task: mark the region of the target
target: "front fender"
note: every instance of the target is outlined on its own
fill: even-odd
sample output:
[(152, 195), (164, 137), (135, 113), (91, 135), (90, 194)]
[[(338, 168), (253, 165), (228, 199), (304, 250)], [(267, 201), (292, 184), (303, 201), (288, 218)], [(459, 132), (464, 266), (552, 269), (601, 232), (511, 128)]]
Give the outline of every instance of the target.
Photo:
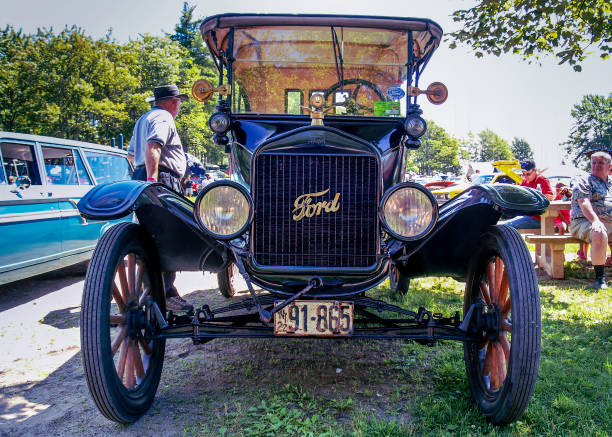
[(224, 245), (202, 233), (195, 221), (194, 214), (194, 204), (178, 193), (161, 184), (136, 181), (124, 181), (95, 186), (76, 204), (81, 214), (88, 219), (103, 220), (117, 219), (134, 212), (140, 225), (144, 227), (156, 249), (162, 271), (195, 271), (200, 270), (218, 272), (228, 265), (232, 259), (232, 255)]
[(480, 238), (489, 226), (496, 224), (501, 217), (512, 217), (518, 215), (541, 215), (549, 205), (549, 201), (539, 192), (520, 186), (501, 184), (472, 186), (440, 207), (438, 222), (431, 233), (422, 240), (407, 242), (391, 239), (388, 246), (392, 261), (396, 264), (401, 273), (409, 277), (437, 275), (466, 276), (471, 256), (475, 251)]

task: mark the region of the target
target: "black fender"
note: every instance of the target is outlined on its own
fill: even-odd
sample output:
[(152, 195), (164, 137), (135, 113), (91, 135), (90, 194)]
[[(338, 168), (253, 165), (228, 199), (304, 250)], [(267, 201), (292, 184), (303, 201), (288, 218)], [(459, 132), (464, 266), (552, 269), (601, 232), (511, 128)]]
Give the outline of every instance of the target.
[(194, 204), (183, 196), (161, 184), (138, 181), (123, 181), (96, 186), (91, 190), (78, 202), (77, 206), (82, 216), (88, 219), (99, 220), (110, 220), (125, 217), (134, 212), (140, 224), (146, 231), (156, 249), (162, 271), (202, 271), (218, 272), (225, 268), (233, 259), (233, 255), (223, 244), (204, 234), (199, 228), (194, 217)]
[(488, 227), (497, 223), (500, 218), (509, 218), (519, 215), (542, 215), (550, 203), (540, 192), (528, 188), (507, 184), (490, 184), (471, 187), (440, 207), (438, 220), (431, 233), (421, 240), (406, 243), (392, 238), (388, 245), (391, 260), (403, 275), (410, 277), (438, 275), (446, 275), (464, 278), (467, 273), (471, 256), (475, 251), (481, 237)]

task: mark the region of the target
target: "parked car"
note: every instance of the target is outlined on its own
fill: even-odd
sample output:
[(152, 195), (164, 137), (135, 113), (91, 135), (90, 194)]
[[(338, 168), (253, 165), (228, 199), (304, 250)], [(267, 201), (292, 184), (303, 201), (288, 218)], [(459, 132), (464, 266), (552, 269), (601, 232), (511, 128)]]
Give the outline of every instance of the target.
[(124, 152), (118, 149), (87, 143), (62, 139), (6, 132), (0, 132), (0, 233), (2, 237), (0, 248), (0, 285), (88, 260), (91, 256), (100, 234), (118, 220), (89, 220), (81, 216), (75, 204), (95, 185), (130, 179), (132, 170)]
[[(463, 341), (467, 374), (474, 399), (485, 416), (496, 425), (519, 419), (534, 390), (540, 351), (540, 311), (537, 279), (529, 251), (515, 229), (495, 224), (501, 216), (542, 214), (550, 202), (539, 192), (507, 184), (478, 184), (439, 208), (431, 192), (421, 185), (403, 181), (407, 157), (427, 129), (417, 97), (423, 93), (431, 104), (444, 103), (448, 90), (441, 82), (419, 89), (419, 80), (442, 38), (442, 29), (429, 19), (354, 16), (225, 14), (207, 18), (199, 27), (219, 71), (218, 87), (203, 79), (192, 85), (193, 98), (204, 103), (218, 93), (217, 111), (209, 119), (216, 144), (227, 147), (232, 177), (206, 185), (193, 204), (160, 184), (134, 181), (97, 186), (79, 202), (79, 210), (86, 219), (108, 219), (135, 212), (139, 222), (114, 225), (101, 239), (87, 271), (81, 315), (83, 365), (92, 397), (103, 416), (118, 422), (132, 422), (147, 411), (158, 389), (167, 338), (190, 338), (196, 343), (230, 337), (245, 338), (302, 337), (400, 339), (432, 345), (438, 340)], [(448, 275), (467, 280), (462, 313), (442, 315), (424, 307), (412, 312), (369, 293), (371, 289), (391, 276), (393, 290), (407, 294), (410, 277)], [(219, 273), (219, 287), (229, 302), (215, 305), (210, 301), (188, 314), (166, 312), (161, 271), (200, 270)], [(233, 278), (243, 275), (250, 297), (233, 297)]]
[(473, 174), (471, 182), (467, 183), (455, 183), (444, 188), (433, 189), (431, 190), (436, 199), (439, 204), (445, 203), (459, 194), (469, 189), (474, 185), (501, 183), (506, 184), (520, 184), (522, 180), (521, 176), (516, 172), (520, 171), (520, 164), (518, 160), (500, 160), (492, 163), (493, 167), (499, 171), (495, 173)]

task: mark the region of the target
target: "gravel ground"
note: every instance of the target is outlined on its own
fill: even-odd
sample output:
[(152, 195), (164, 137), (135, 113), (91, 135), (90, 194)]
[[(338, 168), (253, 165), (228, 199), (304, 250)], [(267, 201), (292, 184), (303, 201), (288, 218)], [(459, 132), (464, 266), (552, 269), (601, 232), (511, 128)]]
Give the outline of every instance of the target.
[[(109, 421), (99, 414), (89, 394), (83, 372), (79, 336), (79, 317), (85, 269), (83, 264), (34, 278), (0, 286), (0, 435), (144, 435), (156, 430), (165, 436), (184, 435), (179, 423), (168, 421), (168, 415), (162, 413), (172, 401), (172, 390), (164, 390), (173, 379), (172, 367), (194, 348), (189, 340), (171, 340), (167, 347), (165, 367), (157, 398), (150, 414), (129, 427), (120, 426)], [(197, 272), (179, 273), (176, 284), (186, 298), (208, 296), (216, 300), (222, 299), (218, 292), (216, 276)], [(204, 352), (217, 349), (206, 345), (198, 348)]]

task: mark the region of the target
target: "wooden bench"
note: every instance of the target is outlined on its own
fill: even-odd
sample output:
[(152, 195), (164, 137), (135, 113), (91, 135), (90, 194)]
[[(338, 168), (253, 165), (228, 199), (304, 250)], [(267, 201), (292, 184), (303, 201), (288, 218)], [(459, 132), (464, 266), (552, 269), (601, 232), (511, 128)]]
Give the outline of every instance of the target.
[(580, 240), (569, 235), (527, 235), (525, 238), (527, 242), (536, 244), (536, 264), (543, 268), (550, 277), (556, 279), (564, 279), (564, 265), (565, 259), (564, 252), (566, 244), (575, 243), (580, 243)]
[(541, 233), (541, 232), (540, 228), (532, 228), (528, 229), (518, 229), (518, 232), (522, 235), (540, 235)]

